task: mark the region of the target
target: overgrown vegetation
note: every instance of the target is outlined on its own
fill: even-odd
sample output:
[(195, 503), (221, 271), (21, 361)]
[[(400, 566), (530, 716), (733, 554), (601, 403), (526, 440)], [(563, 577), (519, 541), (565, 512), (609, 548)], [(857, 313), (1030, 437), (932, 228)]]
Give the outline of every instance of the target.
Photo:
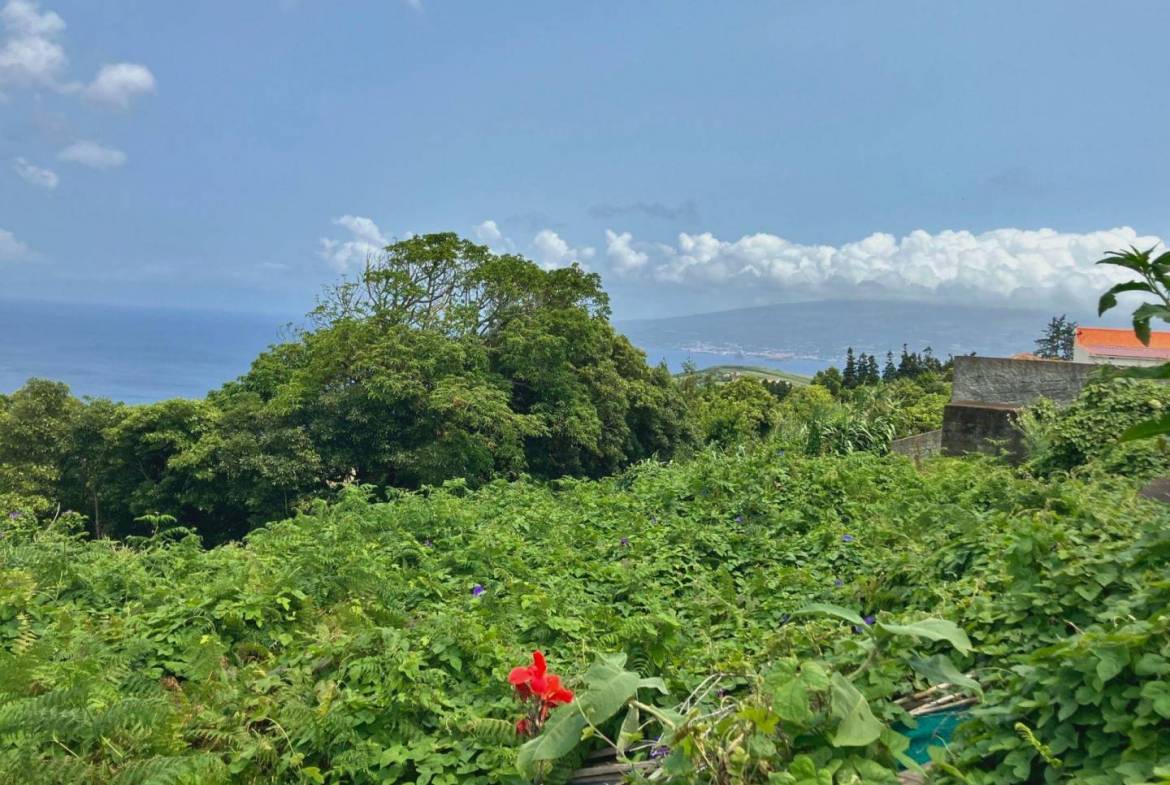
[(1168, 388), (1133, 378), (1098, 378), (1064, 409), (1040, 403), (1022, 418), (1031, 456), (1021, 468), (983, 457), (933, 459), (919, 467), (887, 452), (891, 438), (936, 427), (950, 388), (941, 364), (893, 375), (837, 388), (824, 382), (791, 388), (654, 369), (609, 326), (598, 281), (577, 269), (549, 273), (444, 235), (410, 239), (322, 301), (315, 328), (259, 357), (249, 374), (204, 399), (133, 407), (74, 399), (62, 385), (37, 380), (0, 401), (0, 782), (109, 783), (558, 783), (594, 749), (609, 747), (633, 767), (629, 778), (687, 785), (895, 783), (915, 723), (902, 697), (945, 683), (966, 701), (980, 700), (947, 748), (935, 747), (932, 781), (973, 785), (1170, 782), (1170, 509), (1136, 495), (1137, 480), (1170, 469), (1165, 443), (1117, 444), (1115, 434), (1170, 407)]

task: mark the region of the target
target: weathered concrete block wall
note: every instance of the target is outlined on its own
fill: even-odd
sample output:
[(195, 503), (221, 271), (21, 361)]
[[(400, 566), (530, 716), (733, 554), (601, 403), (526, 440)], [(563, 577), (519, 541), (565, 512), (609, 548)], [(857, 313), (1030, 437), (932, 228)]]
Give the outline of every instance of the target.
[(944, 410), (942, 434), (942, 452), (946, 455), (962, 455), (972, 453), (982, 453), (996, 455), (1006, 453), (1009, 460), (1018, 461), (1026, 456), (1021, 432), (1015, 427), (1015, 417), (1020, 407), (1004, 404), (989, 404), (961, 402), (948, 404)]
[(930, 431), (891, 441), (891, 450), (896, 453), (904, 455), (916, 461), (922, 460), (939, 454), (942, 448), (942, 429)]
[(1101, 366), (1073, 362), (961, 356), (955, 358), (952, 401), (957, 403), (966, 401), (1024, 406), (1042, 397), (1061, 403), (1068, 403), (1075, 399), (1088, 380)]

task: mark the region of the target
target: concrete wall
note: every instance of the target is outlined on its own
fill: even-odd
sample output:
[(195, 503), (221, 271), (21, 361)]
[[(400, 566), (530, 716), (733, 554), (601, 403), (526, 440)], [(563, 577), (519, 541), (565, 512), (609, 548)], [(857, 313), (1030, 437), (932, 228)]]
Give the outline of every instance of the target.
[(963, 356), (954, 358), (954, 378), (952, 403), (969, 402), (1004, 404), (1018, 407), (1028, 405), (1041, 396), (1062, 404), (1072, 402), (1093, 373), (1100, 371), (1099, 365), (1061, 361), (1033, 360)]
[(945, 407), (941, 440), (943, 455), (962, 455), (972, 453), (999, 455), (1006, 453), (1006, 457), (1012, 462), (1025, 458), (1025, 453), (1022, 436), (1015, 426), (1015, 418), (1019, 408), (1008, 404), (989, 404), (963, 402), (949, 404)]
[(942, 448), (942, 429), (930, 431), (891, 441), (891, 451), (904, 455), (916, 461), (922, 460), (939, 454)]
[(1100, 354), (1092, 353), (1077, 345), (1074, 349), (1074, 362), (1083, 363), (1089, 363), (1097, 365), (1111, 365), (1119, 367), (1151, 367), (1163, 364), (1165, 359), (1157, 357), (1119, 357), (1104, 353)]

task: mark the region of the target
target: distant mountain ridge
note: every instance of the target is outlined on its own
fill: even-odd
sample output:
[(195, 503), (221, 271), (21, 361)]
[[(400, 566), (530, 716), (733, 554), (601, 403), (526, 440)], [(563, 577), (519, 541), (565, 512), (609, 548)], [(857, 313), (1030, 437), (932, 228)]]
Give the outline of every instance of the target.
[[(904, 343), (915, 352), (929, 346), (937, 357), (974, 353), (985, 356), (1006, 356), (1035, 349), (1035, 341), (1051, 317), (1060, 313), (1047, 308), (1027, 309), (882, 300), (829, 300), (780, 304), (658, 319), (631, 319), (616, 321), (616, 327), (647, 352), (652, 362), (662, 355), (669, 360), (689, 352), (779, 362), (789, 358), (822, 366), (842, 361), (847, 348), (884, 357), (888, 350), (897, 355)], [(1069, 317), (1087, 324), (1099, 323), (1093, 314), (1068, 312)]]

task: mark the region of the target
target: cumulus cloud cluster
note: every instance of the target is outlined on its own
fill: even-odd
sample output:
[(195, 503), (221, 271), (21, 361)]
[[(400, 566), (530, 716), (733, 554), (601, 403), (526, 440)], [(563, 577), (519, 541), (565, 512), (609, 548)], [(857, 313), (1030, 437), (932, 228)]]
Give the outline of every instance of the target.
[[(64, 19), (54, 11), (41, 9), (36, 0), (7, 0), (0, 8), (0, 102), (9, 100), (5, 90), (47, 90), (63, 95), (79, 96), (90, 103), (126, 110), (135, 97), (155, 91), (153, 73), (144, 65), (126, 62), (104, 63), (89, 83), (68, 79), (69, 58), (62, 41), (66, 27)], [(79, 140), (59, 151), (58, 159), (102, 170), (113, 169), (124, 164), (127, 158), (124, 152), (91, 141)], [(55, 171), (33, 163), (23, 156), (12, 161), (13, 172), (30, 185), (47, 190), (56, 189), (60, 179)]]
[(338, 240), (324, 237), (320, 239), (319, 255), (340, 273), (347, 273), (362, 268), (367, 259), (377, 255), (389, 242), (376, 223), (370, 218), (351, 215), (345, 215), (333, 220), (334, 225), (347, 229), (351, 237), (346, 240)]
[(588, 262), (597, 254), (592, 246), (575, 247), (571, 246), (555, 232), (549, 229), (543, 229), (534, 236), (531, 246), (534, 259), (546, 269), (552, 269), (569, 266), (575, 263), (588, 268)]
[(942, 299), (1021, 300), (1030, 299), (1087, 301), (1124, 275), (1115, 269), (1093, 264), (1107, 252), (1129, 246), (1148, 247), (1160, 243), (1159, 237), (1141, 236), (1130, 226), (1086, 233), (1066, 233), (1049, 229), (1029, 230), (1006, 228), (976, 234), (968, 231), (944, 231), (933, 234), (919, 229), (900, 238), (881, 232), (844, 245), (806, 245), (767, 233), (747, 235), (735, 240), (723, 240), (710, 233), (679, 235), (675, 244), (638, 243), (626, 233), (607, 232), (607, 255), (615, 274), (695, 287), (743, 288), (780, 297), (855, 294), (928, 296)]
[(155, 81), (152, 72), (143, 65), (123, 62), (102, 65), (93, 80), (87, 84), (69, 81), (66, 75), (69, 59), (61, 40), (66, 24), (61, 16), (50, 10), (41, 10), (36, 0), (9, 0), (0, 10), (0, 23), (5, 31), (0, 43), (0, 87), (19, 88), (46, 88), (65, 93), (78, 93), (94, 102), (125, 109), (135, 96), (155, 91)]
[[(633, 284), (662, 285), (712, 292), (712, 302), (776, 302), (798, 298), (851, 297), (899, 297), (953, 302), (1089, 304), (1126, 273), (1120, 269), (1094, 264), (1108, 252), (1131, 246), (1145, 248), (1161, 244), (1161, 239), (1125, 227), (1082, 233), (1006, 228), (977, 233), (961, 230), (913, 231), (901, 237), (882, 232), (842, 245), (801, 244), (773, 234), (757, 233), (726, 241), (711, 233), (679, 234), (673, 244), (637, 240), (632, 233), (606, 230), (603, 254), (590, 245), (575, 246), (551, 229), (539, 230), (528, 243), (516, 242), (495, 220), (486, 220), (471, 228), (474, 238), (500, 252), (521, 252), (548, 269), (579, 263)], [(387, 243), (373, 220), (344, 215), (333, 223), (350, 231), (346, 240), (321, 239), (321, 256), (341, 271), (353, 269)]]

